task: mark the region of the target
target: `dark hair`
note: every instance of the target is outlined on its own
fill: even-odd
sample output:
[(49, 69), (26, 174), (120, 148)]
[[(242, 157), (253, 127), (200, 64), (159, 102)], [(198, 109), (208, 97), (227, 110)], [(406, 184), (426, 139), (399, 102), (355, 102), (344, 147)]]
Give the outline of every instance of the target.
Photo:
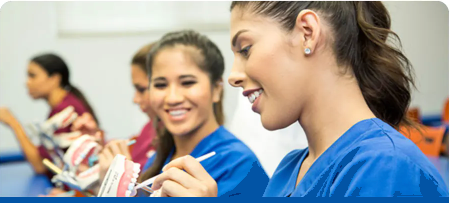
[(80, 90), (70, 84), (69, 77), (70, 76), (68, 67), (62, 58), (55, 54), (49, 53), (45, 54), (39, 55), (31, 59), (31, 61), (39, 65), (46, 71), (49, 76), (51, 76), (58, 73), (61, 77), (60, 86), (61, 87), (69, 91), (73, 94), (79, 99), (80, 99), (89, 112), (93, 117), (99, 126), (99, 122), (92, 108), (85, 97)]
[[(153, 61), (158, 52), (166, 48), (170, 48), (179, 45), (183, 45), (187, 47), (191, 47), (196, 49), (196, 51), (191, 52), (191, 56), (197, 64), (200, 69), (209, 75), (212, 86), (221, 80), (224, 72), (224, 59), (218, 47), (209, 39), (205, 36), (191, 30), (186, 30), (182, 31), (174, 32), (165, 35), (155, 44), (148, 55), (147, 62), (147, 71), (149, 78), (151, 77)], [(160, 122), (154, 122), (158, 137), (158, 144), (156, 158), (152, 166), (140, 176), (140, 181), (147, 179), (160, 173), (166, 159), (170, 153), (174, 146), (173, 138), (170, 132), (166, 128), (159, 126)], [(222, 107), (222, 102), (223, 90), (221, 93), (221, 100), (213, 105), (215, 117), (219, 125), (222, 125), (224, 121), (224, 117)]]
[[(305, 9), (309, 9), (315, 11), (330, 24), (335, 36), (331, 36), (333, 49), (338, 64), (350, 66), (353, 73), (357, 80), (364, 98), (370, 109), (377, 117), (398, 129), (400, 124), (411, 125), (411, 121), (405, 116), (411, 100), (411, 85), (414, 86), (413, 71), (410, 62), (402, 52), (400, 38), (390, 29), (391, 23), (388, 11), (381, 2), (336, 2), (332, 1), (310, 2), (300, 1), (278, 2), (252, 2), (236, 1), (231, 4), (231, 10), (238, 7), (243, 12), (249, 12), (275, 19), (283, 30), (289, 32), (294, 28), (298, 14)], [(399, 49), (389, 44), (390, 40), (399, 42)]]
[(146, 63), (147, 57), (148, 54), (155, 43), (151, 43), (142, 47), (136, 52), (131, 61), (131, 64), (136, 65), (140, 68), (146, 73), (147, 73)]

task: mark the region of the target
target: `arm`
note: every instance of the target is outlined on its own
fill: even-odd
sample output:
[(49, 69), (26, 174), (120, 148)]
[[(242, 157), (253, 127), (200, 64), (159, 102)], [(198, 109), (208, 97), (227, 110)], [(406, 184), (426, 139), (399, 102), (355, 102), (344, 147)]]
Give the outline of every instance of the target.
[(0, 121), (8, 126), (13, 130), (26, 158), (30, 163), (36, 173), (41, 174), (45, 173), (47, 170), (42, 162), (42, 158), (39, 153), (38, 147), (35, 146), (27, 136), (22, 126), (17, 120), (10, 112), (7, 108), (0, 108)]

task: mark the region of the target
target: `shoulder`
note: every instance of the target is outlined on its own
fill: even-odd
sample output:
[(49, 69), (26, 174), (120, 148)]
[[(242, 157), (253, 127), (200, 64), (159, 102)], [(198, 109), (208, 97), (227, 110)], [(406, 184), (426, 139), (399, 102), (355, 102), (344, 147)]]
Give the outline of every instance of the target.
[(54, 110), (58, 112), (63, 110), (69, 106), (73, 106), (75, 110), (75, 111), (78, 115), (82, 115), (83, 113), (88, 112), (87, 108), (80, 99), (76, 97), (76, 96), (69, 92), (62, 102), (57, 106)]
[(214, 143), (215, 146), (213, 148), (219, 156), (218, 157), (230, 159), (252, 159), (257, 160), (257, 158), (253, 151), (243, 142), (222, 126), (217, 130), (215, 137), (216, 136), (217, 136), (218, 142)]
[(417, 167), (426, 170), (433, 168), (428, 159), (412, 141), (390, 126), (380, 120), (374, 120), (375, 125), (364, 134), (360, 136), (364, 137), (358, 142), (357, 142), (346, 150), (341, 157), (343, 162), (371, 162), (373, 161), (378, 162), (390, 162), (394, 161), (399, 164), (404, 164), (413, 167)]
[[(332, 183), (334, 186), (334, 195), (355, 196), (389, 196), (416, 195), (420, 194), (424, 196), (428, 195), (435, 196), (448, 195), (445, 183), (436, 169), (429, 161), (426, 156), (422, 154), (418, 148), (416, 149), (414, 145), (404, 144), (402, 140), (395, 137), (395, 133), (391, 134), (387, 132), (387, 136), (390, 141), (375, 141), (381, 145), (372, 144), (372, 146), (368, 146), (364, 144), (357, 145), (350, 150), (333, 166), (334, 170)], [(405, 150), (405, 146), (411, 147)]]

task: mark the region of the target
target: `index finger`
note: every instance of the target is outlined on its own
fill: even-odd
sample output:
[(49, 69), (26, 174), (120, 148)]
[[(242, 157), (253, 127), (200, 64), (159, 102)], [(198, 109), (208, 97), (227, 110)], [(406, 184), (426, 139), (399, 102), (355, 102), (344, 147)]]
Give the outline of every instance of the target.
[(195, 178), (201, 181), (204, 181), (212, 179), (212, 178), (209, 174), (199, 162), (191, 156), (187, 155), (188, 156), (181, 157), (174, 160), (169, 163), (161, 170), (166, 171), (170, 168), (175, 167), (181, 170), (184, 170), (189, 174)]

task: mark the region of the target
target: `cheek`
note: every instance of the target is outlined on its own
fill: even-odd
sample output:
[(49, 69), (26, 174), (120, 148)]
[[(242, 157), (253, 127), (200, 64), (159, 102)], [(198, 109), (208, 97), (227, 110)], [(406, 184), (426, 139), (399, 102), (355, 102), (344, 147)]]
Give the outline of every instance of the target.
[(149, 93), (147, 99), (148, 97), (148, 102), (150, 106), (151, 106), (155, 109), (156, 108), (162, 108), (163, 106), (164, 97), (164, 93), (163, 91), (155, 90), (151, 90), (151, 93)]
[(142, 97), (141, 100), (143, 104), (149, 104), (150, 102), (150, 95), (147, 90), (141, 97)]
[(191, 101), (192, 104), (196, 106), (202, 111), (206, 111), (210, 103), (211, 105), (211, 100), (212, 100), (211, 96), (212, 96), (210, 92), (208, 91), (204, 91), (208, 88), (206, 87), (205, 87), (197, 86), (199, 87), (191, 88), (187, 91), (186, 92), (186, 98)]
[(35, 78), (31, 80), (30, 84), (30, 88), (36, 91), (43, 92), (45, 92), (46, 89), (48, 89), (48, 84), (46, 84), (46, 80), (42, 78)]

